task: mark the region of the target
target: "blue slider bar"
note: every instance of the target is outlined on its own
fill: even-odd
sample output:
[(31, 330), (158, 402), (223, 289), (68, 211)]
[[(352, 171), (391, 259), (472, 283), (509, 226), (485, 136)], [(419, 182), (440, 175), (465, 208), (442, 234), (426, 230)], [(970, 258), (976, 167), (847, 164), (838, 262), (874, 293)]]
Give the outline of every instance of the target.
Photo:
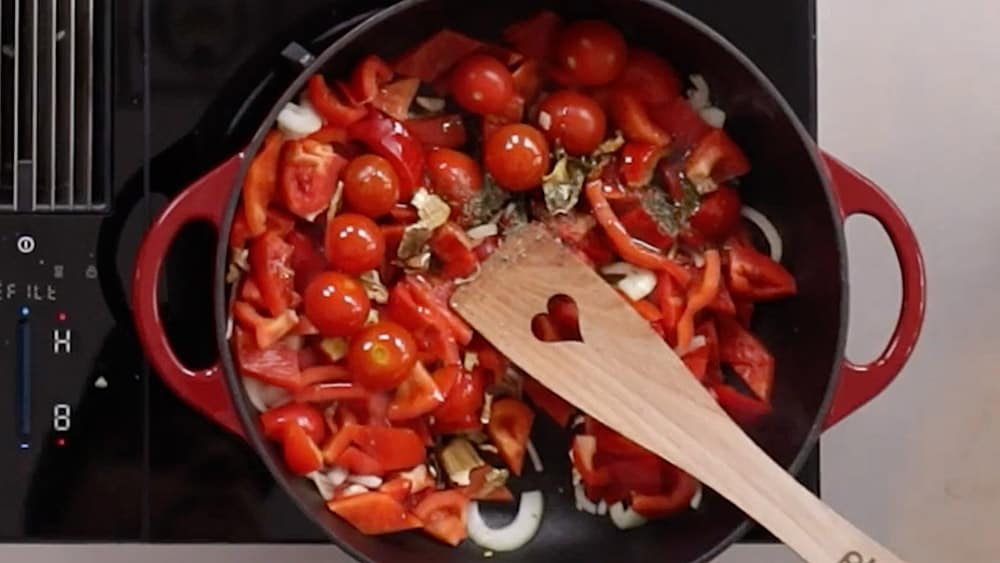
[(19, 445), (20, 449), (26, 449), (30, 446), (31, 425), (31, 336), (29, 318), (30, 310), (26, 307), (21, 307), (17, 330), (17, 357), (16, 410)]

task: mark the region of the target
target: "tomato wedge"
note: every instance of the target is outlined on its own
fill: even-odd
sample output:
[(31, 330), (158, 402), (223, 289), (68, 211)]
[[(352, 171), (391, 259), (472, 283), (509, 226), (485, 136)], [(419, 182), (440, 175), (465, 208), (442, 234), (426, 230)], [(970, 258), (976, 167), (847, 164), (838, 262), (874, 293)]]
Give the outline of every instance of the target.
[(430, 412), (444, 402), (445, 395), (438, 389), (434, 379), (421, 362), (417, 362), (408, 377), (396, 390), (395, 395), (388, 408), (387, 414), (390, 421), (394, 422), (414, 419)]
[(469, 501), (468, 497), (456, 490), (447, 490), (432, 493), (420, 502), (414, 510), (414, 514), (424, 522), (423, 530), (431, 536), (451, 546), (456, 546), (467, 537), (466, 524), (466, 511)]
[(298, 475), (305, 475), (323, 468), (323, 455), (304, 427), (298, 424), (285, 424), (282, 438), (283, 455), (286, 466), (289, 470)]
[(518, 476), (522, 473), (524, 457), (534, 417), (534, 412), (522, 402), (512, 398), (506, 398), (493, 402), (487, 432), (492, 442), (498, 449), (501, 457), (513, 473)]
[(327, 503), (328, 509), (347, 521), (361, 532), (368, 535), (378, 535), (420, 528), (424, 525), (419, 518), (408, 512), (402, 504), (391, 495), (380, 492), (370, 492), (345, 498), (335, 499)]
[(328, 208), (342, 169), (348, 161), (335, 152), (331, 146), (309, 139), (304, 139), (289, 142), (286, 147), (282, 163), (281, 178), (281, 198), (286, 209), (307, 221), (311, 221)]

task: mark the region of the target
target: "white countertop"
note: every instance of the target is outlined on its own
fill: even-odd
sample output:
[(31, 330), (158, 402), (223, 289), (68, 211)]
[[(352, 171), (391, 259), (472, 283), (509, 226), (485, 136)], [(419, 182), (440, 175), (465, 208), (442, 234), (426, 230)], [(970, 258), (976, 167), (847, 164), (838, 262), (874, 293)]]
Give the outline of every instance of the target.
[[(1000, 89), (1000, 2), (993, 0), (819, 0), (819, 129), (821, 145), (880, 183), (909, 217), (921, 241), (928, 268), (929, 305), (922, 340), (907, 368), (887, 393), (824, 436), (822, 462), (823, 496), (833, 507), (909, 561), (1000, 562), (1000, 534), (996, 530), (1000, 504), (1000, 369), (1000, 300), (991, 288), (1000, 286), (1000, 260), (995, 249), (1000, 240), (1000, 137), (1000, 104), (993, 101)], [(852, 293), (849, 355), (858, 361), (876, 356), (891, 329), (899, 297), (899, 275), (886, 238), (871, 220), (851, 220), (848, 232)], [(333, 546), (48, 546), (0, 546), (0, 561), (75, 562), (220, 563), (286, 561), (301, 563), (345, 563), (348, 559)], [(784, 563), (798, 560), (781, 546), (737, 546), (718, 559), (725, 563)]]

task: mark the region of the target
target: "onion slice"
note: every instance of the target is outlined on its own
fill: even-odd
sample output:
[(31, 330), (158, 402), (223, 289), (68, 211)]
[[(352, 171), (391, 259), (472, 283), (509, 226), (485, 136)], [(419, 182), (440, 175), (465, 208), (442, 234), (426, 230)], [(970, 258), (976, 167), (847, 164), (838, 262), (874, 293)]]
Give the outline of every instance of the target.
[(527, 452), (530, 458), (536, 473), (542, 473), (544, 470), (544, 466), (540, 456), (538, 452), (533, 443), (529, 440), (526, 446)]
[(626, 507), (621, 501), (611, 506), (609, 510), (609, 516), (615, 526), (622, 530), (626, 530), (636, 528), (646, 524), (648, 520), (630, 508)]
[(743, 206), (741, 210), (741, 215), (756, 226), (764, 236), (768, 243), (771, 258), (776, 262), (780, 262), (783, 255), (783, 242), (777, 229), (771, 221), (761, 212), (749, 206)]
[(264, 412), (275, 406), (278, 406), (290, 400), (290, 394), (284, 389), (264, 383), (256, 379), (248, 377), (243, 377), (243, 382), (247, 396), (253, 406), (260, 412)]
[(516, 550), (527, 544), (536, 534), (540, 526), (544, 505), (543, 494), (539, 491), (531, 491), (522, 494), (517, 515), (511, 523), (502, 528), (490, 528), (483, 519), (479, 509), (479, 503), (474, 501), (469, 503), (467, 517), (467, 524), (469, 536), (476, 544), (483, 548), (494, 551), (503, 552)]
[(323, 123), (322, 119), (312, 107), (306, 103), (298, 104), (290, 102), (279, 112), (277, 119), (277, 126), (289, 139), (298, 139), (308, 136), (322, 128)]

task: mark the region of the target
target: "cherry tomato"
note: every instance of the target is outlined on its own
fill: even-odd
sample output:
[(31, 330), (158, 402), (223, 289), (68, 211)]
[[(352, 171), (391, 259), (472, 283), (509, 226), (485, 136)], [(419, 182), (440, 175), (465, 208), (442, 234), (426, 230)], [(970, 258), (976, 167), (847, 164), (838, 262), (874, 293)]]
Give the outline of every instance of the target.
[(556, 50), (558, 64), (568, 73), (573, 82), (586, 86), (600, 86), (610, 84), (622, 73), (627, 61), (627, 47), (624, 37), (618, 29), (608, 23), (597, 20), (584, 20), (572, 23), (565, 27), (559, 35)]
[(373, 220), (363, 215), (352, 213), (344, 213), (335, 217), (328, 223), (325, 240), (325, 248), (327, 259), (332, 267), (346, 273), (356, 275), (375, 269), (381, 264), (385, 253), (385, 240), (381, 230)]
[(490, 136), (484, 148), (484, 159), (486, 168), (500, 186), (512, 191), (523, 191), (538, 187), (549, 168), (549, 146), (543, 134), (537, 129), (529, 125), (521, 124), (512, 124), (501, 127)]
[(344, 195), (345, 200), (352, 209), (371, 218), (377, 218), (389, 212), (399, 200), (400, 193), (398, 176), (389, 161), (377, 155), (367, 154), (356, 158), (349, 163), (343, 173)]
[(333, 337), (349, 336), (359, 331), (364, 325), (369, 313), (371, 305), (364, 288), (355, 278), (338, 272), (326, 272), (316, 276), (307, 287), (304, 295), (305, 313), (309, 319), (324, 336)]
[(477, 162), (462, 152), (445, 148), (434, 149), (428, 156), (427, 169), (431, 192), (440, 196), (451, 205), (459, 210), (477, 193), (482, 189), (482, 170)]
[(722, 186), (703, 197), (697, 211), (690, 219), (691, 225), (702, 234), (711, 239), (720, 239), (725, 237), (729, 234), (739, 225), (741, 206), (740, 196), (735, 189), (726, 186)]
[(470, 112), (482, 115), (500, 113), (509, 103), (514, 94), (513, 78), (506, 66), (495, 58), (484, 55), (473, 55), (468, 57), (455, 68), (451, 76), (451, 93), (458, 105)]
[(604, 111), (593, 98), (572, 90), (564, 90), (555, 93), (544, 99), (540, 106), (538, 121), (540, 126), (550, 141), (561, 144), (570, 155), (582, 155), (591, 153), (598, 147), (605, 137), (607, 123)]
[(396, 386), (408, 376), (416, 361), (417, 346), (411, 333), (399, 325), (390, 321), (381, 321), (365, 328), (353, 338), (347, 357), (347, 362), (358, 383), (373, 391), (387, 390)]

